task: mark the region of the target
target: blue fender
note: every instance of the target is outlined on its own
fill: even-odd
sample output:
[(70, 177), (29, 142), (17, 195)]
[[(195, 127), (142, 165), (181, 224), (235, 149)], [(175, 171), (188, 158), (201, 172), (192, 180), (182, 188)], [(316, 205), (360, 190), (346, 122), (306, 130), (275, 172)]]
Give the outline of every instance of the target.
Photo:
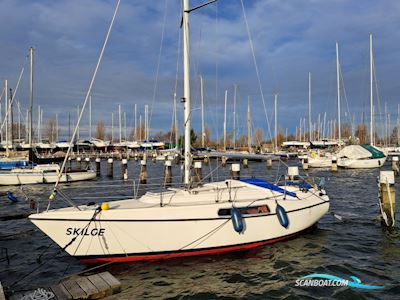
[(18, 201), (18, 200), (16, 196), (13, 195), (15, 194), (11, 193), (13, 192), (7, 191), (7, 196), (9, 200), (13, 203), (19, 202)]
[(276, 210), (276, 214), (281, 225), (282, 226), (285, 228), (288, 228), (289, 224), (289, 220), (287, 214), (285, 210), (282, 206), (277, 203)]
[(243, 232), (244, 227), (242, 214), (238, 208), (233, 207), (231, 210), (231, 213), (232, 223), (235, 231), (239, 233), (239, 234)]

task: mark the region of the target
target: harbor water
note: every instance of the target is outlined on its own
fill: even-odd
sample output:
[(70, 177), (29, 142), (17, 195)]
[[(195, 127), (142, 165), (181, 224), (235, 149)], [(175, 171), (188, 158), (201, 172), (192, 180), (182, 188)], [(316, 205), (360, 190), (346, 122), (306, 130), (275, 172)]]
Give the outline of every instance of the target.
[[(325, 177), (325, 188), (331, 200), (330, 213), (324, 216), (313, 231), (296, 238), (244, 252), (222, 255), (174, 259), (142, 263), (111, 264), (90, 272), (107, 270), (122, 282), (122, 292), (108, 299), (152, 299), (156, 298), (171, 299), (258, 299), (400, 299), (400, 223), (396, 221), (396, 227), (391, 230), (384, 229), (379, 221), (378, 190), (377, 178), (380, 169), (364, 170), (339, 170), (333, 173), (328, 169), (310, 169), (307, 173), (318, 181)], [(29, 208), (28, 199), (39, 200), (41, 210), (45, 209), (53, 185), (44, 185), (22, 187), (2, 187), (0, 201), (0, 282), (9, 291), (27, 290), (51, 285), (63, 279), (92, 267), (83, 265), (77, 260), (65, 253), (25, 218), (7, 219), (19, 214), (23, 215), (34, 211)], [(134, 185), (131, 180), (139, 178), (140, 163), (130, 160), (128, 164), (129, 181), (123, 181), (119, 161), (114, 161), (114, 179), (106, 177), (107, 162), (102, 160), (102, 173), (97, 181), (72, 183), (63, 187), (63, 191), (78, 204), (93, 202), (99, 203), (133, 196), (135, 190), (140, 195), (150, 188), (158, 188), (162, 185), (164, 162), (147, 162), (147, 169), (149, 176), (147, 185)], [(346, 286), (339, 287), (297, 286), (296, 281), (313, 273), (333, 275), (350, 281), (350, 276), (356, 276), (363, 284), (384, 287), (379, 289), (364, 289)], [(241, 177), (255, 176), (264, 177), (272, 182), (287, 170), (285, 164), (297, 165), (297, 161), (273, 162), (273, 169), (267, 169), (265, 162), (249, 162), (249, 169), (241, 168)], [(205, 181), (222, 179), (229, 176), (230, 165), (215, 169), (216, 161), (209, 166), (203, 165), (203, 177)], [(173, 163), (172, 167), (173, 183), (181, 180), (181, 166)], [(5, 191), (12, 191), (20, 201), (13, 203), (4, 195)], [(59, 196), (51, 207), (66, 206)], [(395, 193), (400, 196), (400, 182)], [(389, 170), (390, 166), (386, 164), (382, 169)], [(179, 234), (171, 232), (171, 236)]]

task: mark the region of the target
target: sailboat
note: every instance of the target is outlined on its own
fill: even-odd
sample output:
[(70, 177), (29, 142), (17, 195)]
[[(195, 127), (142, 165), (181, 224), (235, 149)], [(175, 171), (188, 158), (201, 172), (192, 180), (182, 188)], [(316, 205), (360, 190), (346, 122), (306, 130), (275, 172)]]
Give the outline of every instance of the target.
[(337, 163), (339, 167), (346, 168), (351, 168), (355, 169), (364, 168), (377, 168), (381, 167), (385, 163), (387, 156), (381, 149), (374, 145), (374, 133), (373, 102), (373, 80), (374, 68), (373, 57), (372, 38), (372, 34), (370, 34), (370, 145), (352, 145), (344, 147), (337, 155), (338, 159)]
[[(124, 262), (164, 259), (176, 257), (214, 254), (248, 249), (288, 239), (315, 225), (329, 210), (329, 198), (323, 188), (296, 181), (285, 181), (281, 185), (273, 184), (261, 179), (228, 180), (200, 185), (191, 189), (190, 116), (189, 45), (189, 13), (205, 5), (189, 9), (189, 0), (183, 0), (182, 22), (183, 38), (183, 62), (184, 86), (183, 91), (185, 136), (184, 145), (184, 188), (171, 188), (158, 193), (147, 193), (140, 198), (115, 201), (93, 205), (84, 205), (55, 209), (49, 209), (43, 212), (30, 215), (29, 219), (65, 251), (85, 263), (95, 263), (109, 261)], [(54, 200), (58, 185), (50, 198)]]
[[(335, 154), (327, 151), (311, 151), (308, 158), (308, 166), (311, 168), (330, 168), (332, 165), (332, 160), (336, 158)], [(341, 117), (340, 102), (341, 104), (340, 81), (340, 72), (339, 53), (339, 49), (337, 41), (336, 44), (336, 72), (337, 94), (338, 116), (338, 140), (337, 144), (339, 148), (342, 146), (341, 141), (341, 126), (340, 121)], [(309, 73), (309, 111), (311, 110), (311, 76)], [(318, 146), (317, 142), (311, 142), (311, 121), (310, 122), (310, 146)], [(309, 119), (311, 120), (311, 112), (309, 112)], [(324, 141), (321, 145), (325, 145)]]
[[(43, 158), (39, 157), (32, 146), (32, 109), (30, 108), (28, 132), (29, 132), (29, 142), (30, 146), (29, 151), (30, 163), (26, 162), (26, 163), (17, 164), (18, 160), (11, 161), (9, 169), (0, 172), (0, 185), (20, 185), (46, 183), (54, 183), (58, 181), (63, 182), (70, 182), (86, 180), (91, 180), (96, 178), (96, 172), (92, 170), (70, 170), (62, 172), (60, 166), (57, 164), (34, 164), (37, 162), (49, 161), (49, 160), (53, 161), (58, 158)], [(29, 49), (31, 75), (30, 82), (30, 107), (32, 107), (33, 91), (32, 85), (33, 83), (33, 48)], [(0, 166), (4, 165), (8, 162), (3, 160), (4, 161), (0, 161)], [(7, 117), (10, 110), (8, 110), (6, 117)]]

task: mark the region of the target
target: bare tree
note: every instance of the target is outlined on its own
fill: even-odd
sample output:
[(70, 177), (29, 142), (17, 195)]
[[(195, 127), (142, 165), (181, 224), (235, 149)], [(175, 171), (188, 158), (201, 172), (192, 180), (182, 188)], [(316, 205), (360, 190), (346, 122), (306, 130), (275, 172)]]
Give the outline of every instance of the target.
[(262, 144), (263, 140), (263, 130), (260, 128), (256, 128), (254, 132), (254, 143), (258, 145)]
[(359, 143), (361, 144), (365, 144), (367, 141), (368, 135), (367, 126), (364, 124), (359, 124), (356, 129), (355, 136), (359, 139)]
[(99, 139), (104, 140), (106, 136), (105, 127), (105, 125), (103, 121), (101, 120), (97, 122), (96, 127), (96, 133), (95, 135), (97, 139)]
[(48, 122), (46, 129), (46, 131), (49, 143), (53, 143), (55, 141), (56, 133), (56, 120), (52, 118), (53, 119), (49, 119)]

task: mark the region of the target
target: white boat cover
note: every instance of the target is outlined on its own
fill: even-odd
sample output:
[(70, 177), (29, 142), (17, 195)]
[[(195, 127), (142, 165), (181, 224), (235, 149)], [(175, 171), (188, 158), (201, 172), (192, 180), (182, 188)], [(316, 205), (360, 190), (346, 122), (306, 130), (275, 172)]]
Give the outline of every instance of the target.
[(360, 145), (351, 145), (344, 147), (337, 155), (338, 158), (344, 158), (344, 157), (352, 159), (363, 159), (372, 157), (372, 153), (370, 152)]

